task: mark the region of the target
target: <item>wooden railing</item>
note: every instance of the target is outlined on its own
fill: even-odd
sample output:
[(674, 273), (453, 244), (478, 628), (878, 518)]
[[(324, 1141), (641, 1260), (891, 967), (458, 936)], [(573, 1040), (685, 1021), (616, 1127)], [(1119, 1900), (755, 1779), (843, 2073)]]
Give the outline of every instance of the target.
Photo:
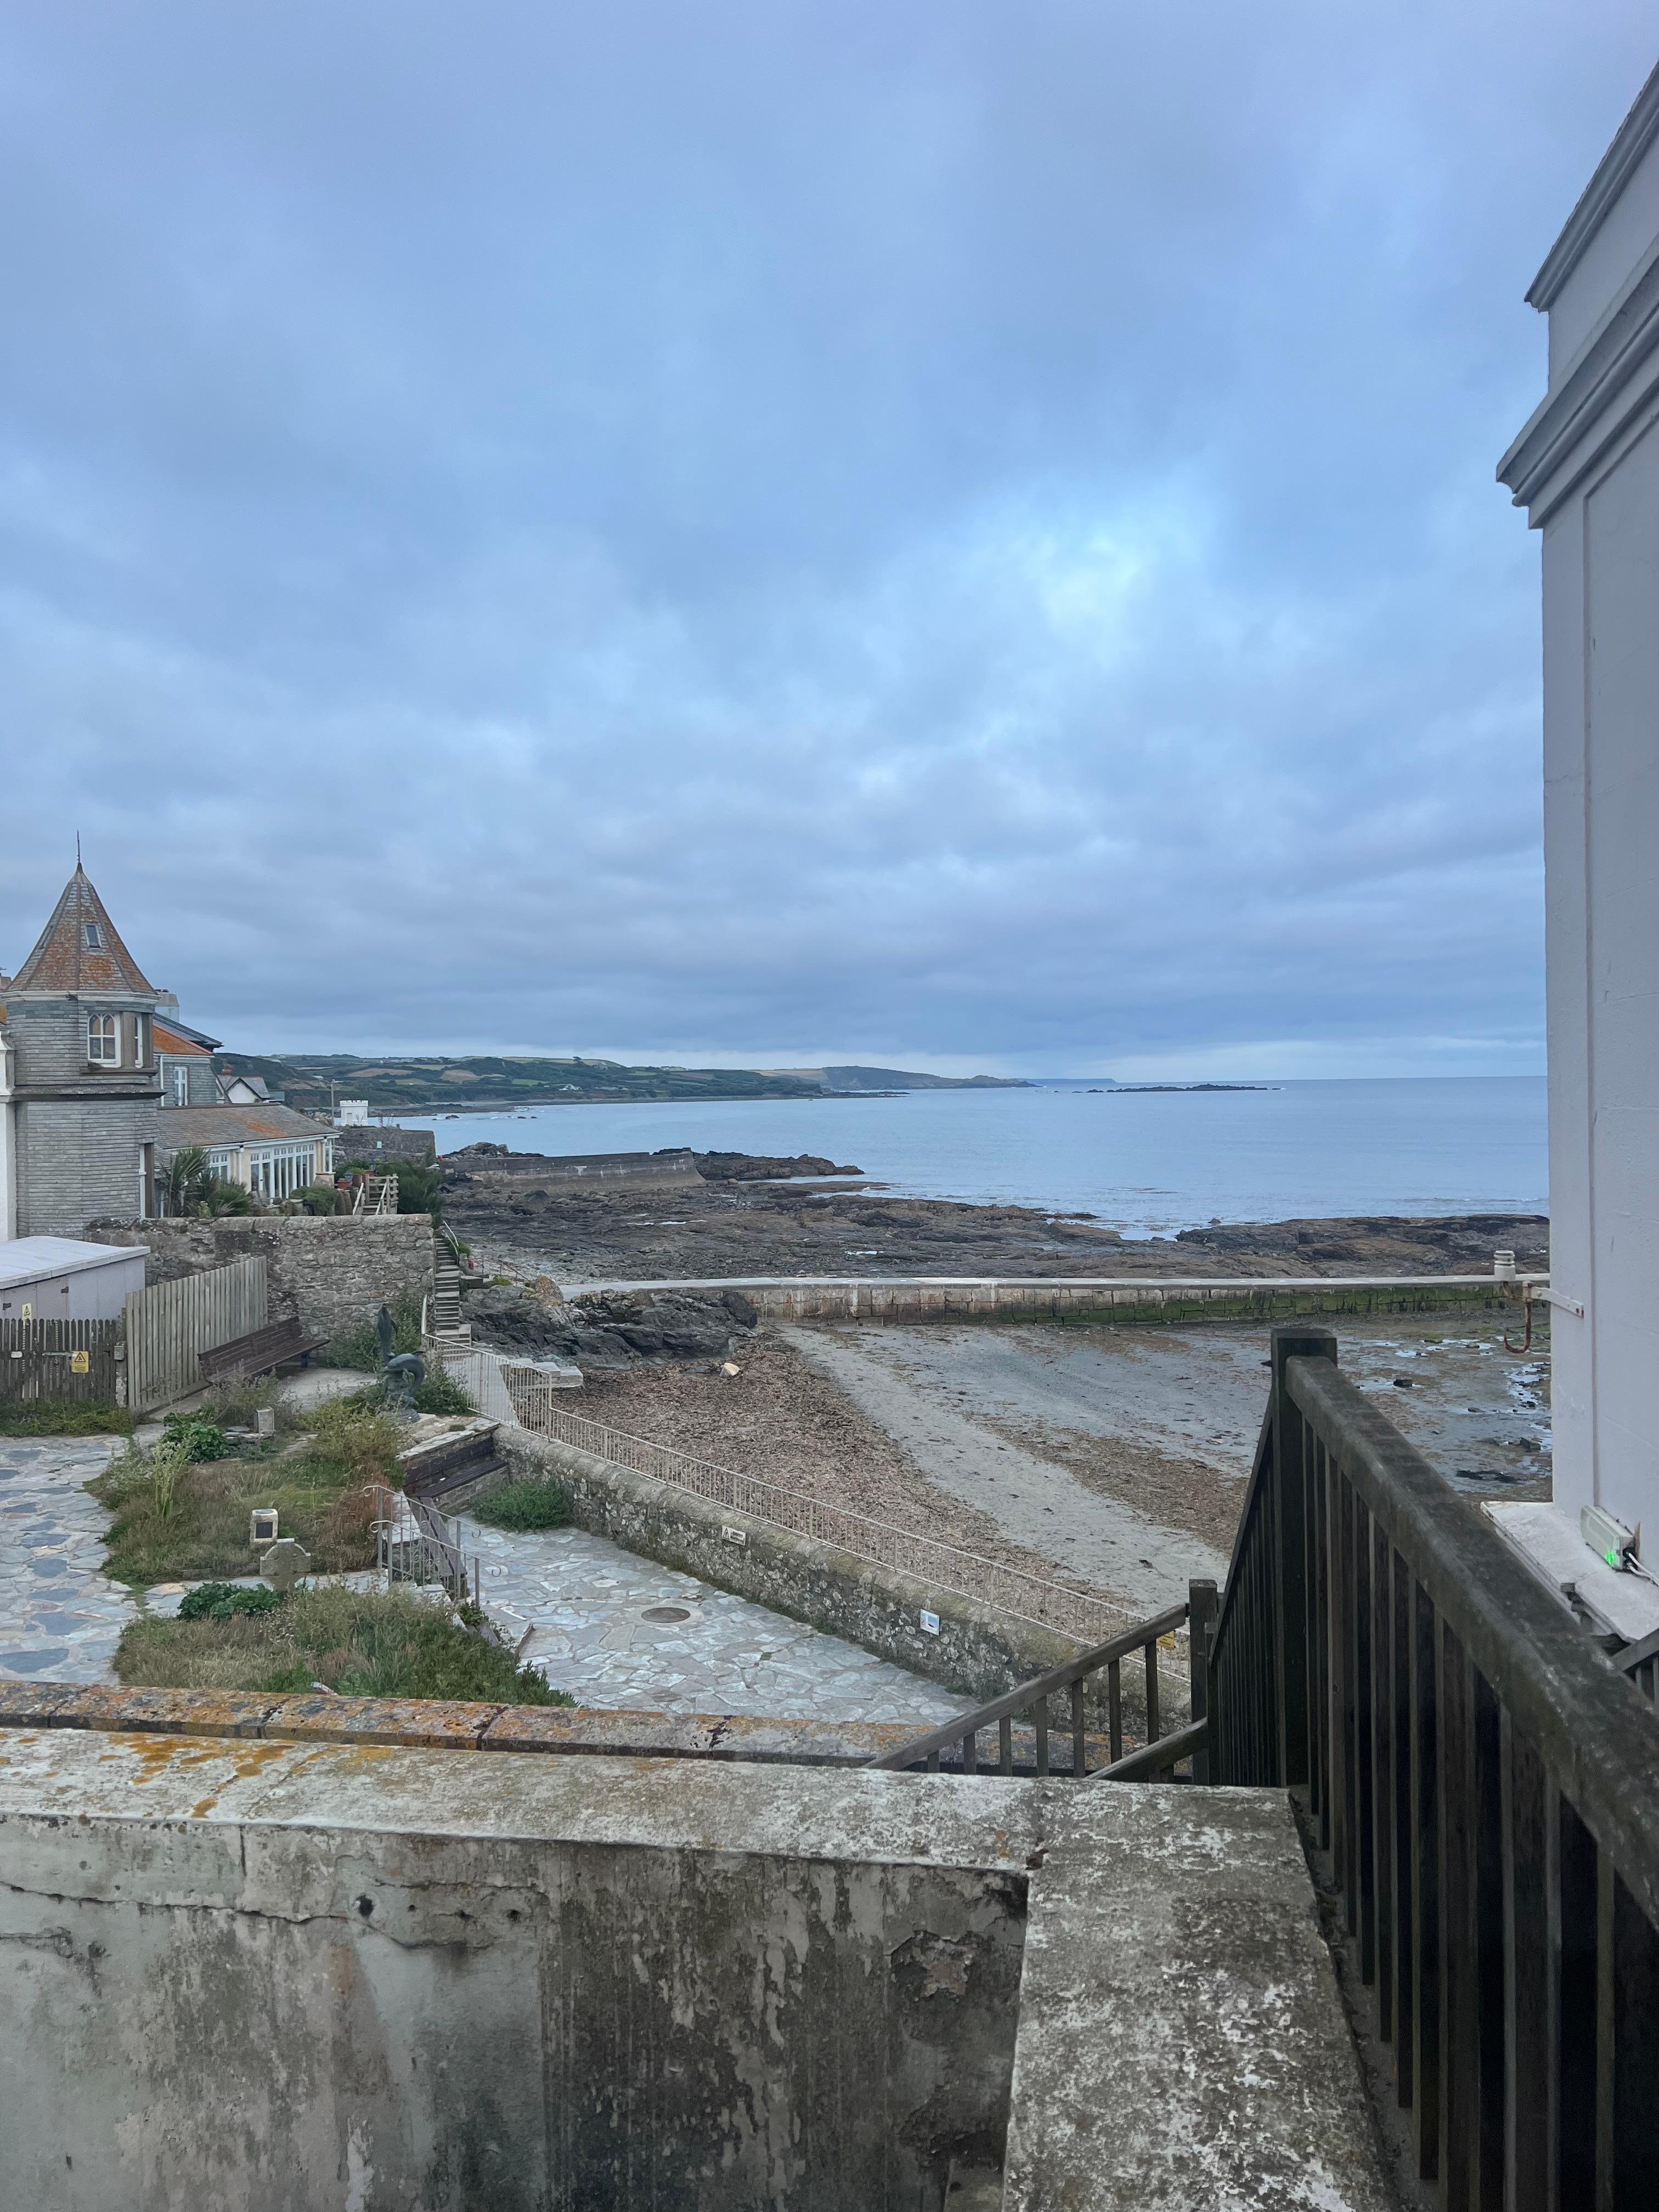
[[(1050, 1735), (1069, 1735), (1068, 1758), (1062, 1770), (1080, 1779), (1150, 1778), (1189, 1756), (1196, 1756), (1195, 1779), (1207, 1778), (1207, 1735), (1202, 1673), (1217, 1595), (1213, 1583), (1194, 1583), (1188, 1600), (872, 1762), (876, 1769), (980, 1773), (979, 1737), (994, 1729), (998, 1735), (997, 1761), (990, 1771), (1007, 1777), (1017, 1771), (1015, 1727), (1030, 1729), (1029, 1756), (1019, 1757), (1018, 1768), (1045, 1777), (1053, 1771)], [(1191, 1724), (1170, 1737), (1161, 1737), (1159, 1652), (1161, 1643), (1191, 1621), (1194, 1662)], [(1145, 1744), (1128, 1755), (1124, 1753), (1122, 1664), (1138, 1654), (1144, 1670)], [(1103, 1672), (1106, 1676), (1107, 1761), (1090, 1773), (1085, 1684)], [(1051, 1700), (1064, 1699), (1066, 1717), (1056, 1732)]]
[(1448, 2212), (1630, 2212), (1659, 2203), (1659, 1726), (1638, 1684), (1653, 1655), (1621, 1671), (1473, 1508), (1338, 1371), (1334, 1337), (1304, 1324), (1273, 1330), (1272, 1395), (1208, 1657), (1215, 1778), (1224, 1783), (1290, 1786), (1304, 1811), (1314, 1861), (1333, 1889), (1418, 2174)]

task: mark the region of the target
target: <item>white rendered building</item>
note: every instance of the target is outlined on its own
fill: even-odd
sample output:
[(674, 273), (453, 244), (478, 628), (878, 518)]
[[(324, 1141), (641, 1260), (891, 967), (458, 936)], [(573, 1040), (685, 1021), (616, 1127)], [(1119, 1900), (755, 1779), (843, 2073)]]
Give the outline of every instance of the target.
[(1654, 71), (1527, 295), (1549, 320), (1548, 393), (1501, 463), (1498, 473), (1542, 538), (1553, 1357), (1557, 1538), (1577, 1542), (1582, 1507), (1595, 1504), (1646, 1534), (1647, 1563), (1659, 1569), (1659, 69)]

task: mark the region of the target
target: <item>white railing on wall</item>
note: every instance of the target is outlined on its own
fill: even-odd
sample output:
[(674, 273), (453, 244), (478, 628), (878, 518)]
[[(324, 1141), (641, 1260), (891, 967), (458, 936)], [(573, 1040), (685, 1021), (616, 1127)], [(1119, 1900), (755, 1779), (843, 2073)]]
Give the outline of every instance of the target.
[(1007, 1616), (1093, 1645), (1117, 1632), (1129, 1619), (1124, 1609), (1051, 1577), (1035, 1575), (796, 1490), (706, 1462), (574, 1414), (556, 1401), (555, 1389), (538, 1370), (502, 1362), (501, 1375), (521, 1426), (635, 1473), (654, 1478), (775, 1528), (829, 1544), (937, 1590), (965, 1597)]
[(267, 1261), (263, 1256), (249, 1256), (217, 1268), (164, 1282), (130, 1293), (125, 1302), (128, 1403), (134, 1411), (148, 1411), (201, 1389), (198, 1354), (266, 1327), (268, 1317)]

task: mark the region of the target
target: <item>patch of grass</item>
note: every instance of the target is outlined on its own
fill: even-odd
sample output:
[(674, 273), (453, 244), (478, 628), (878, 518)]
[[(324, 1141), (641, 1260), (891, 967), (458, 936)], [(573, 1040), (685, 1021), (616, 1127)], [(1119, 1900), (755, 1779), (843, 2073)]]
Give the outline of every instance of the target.
[(252, 1507), (276, 1507), (282, 1534), (305, 1547), (316, 1573), (343, 1572), (373, 1565), (374, 1486), (396, 1486), (395, 1454), (404, 1433), (379, 1405), (358, 1399), (331, 1401), (310, 1411), (299, 1446), (160, 1467), (131, 1450), (87, 1487), (117, 1516), (107, 1539), (106, 1575), (137, 1588), (163, 1581), (228, 1578), (257, 1572), (257, 1555), (248, 1539)]
[(542, 1530), (562, 1527), (569, 1522), (571, 1505), (568, 1492), (556, 1480), (532, 1478), (514, 1482), (493, 1492), (468, 1509), (471, 1517), (495, 1528), (519, 1531)]
[(89, 1401), (49, 1400), (0, 1405), (0, 1436), (23, 1437), (43, 1436), (131, 1435), (136, 1419), (127, 1408)]
[(113, 1665), (119, 1681), (130, 1686), (302, 1692), (319, 1681), (343, 1695), (461, 1699), (521, 1705), (572, 1706), (574, 1698), (549, 1686), (538, 1671), (518, 1666), (511, 1652), (489, 1644), (456, 1622), (445, 1607), (398, 1590), (382, 1594), (328, 1589), (297, 1591), (264, 1611), (185, 1620), (144, 1618), (128, 1626), (118, 1647)]

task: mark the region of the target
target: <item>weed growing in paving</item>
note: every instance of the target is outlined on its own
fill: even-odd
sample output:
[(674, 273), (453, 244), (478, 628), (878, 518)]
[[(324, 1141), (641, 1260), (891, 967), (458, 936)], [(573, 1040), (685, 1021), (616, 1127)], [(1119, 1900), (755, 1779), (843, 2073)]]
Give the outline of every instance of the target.
[(469, 1508), (471, 1517), (495, 1528), (516, 1531), (543, 1530), (565, 1526), (570, 1519), (570, 1498), (562, 1486), (551, 1480), (526, 1479), (502, 1486)]
[(127, 1686), (302, 1692), (319, 1683), (342, 1694), (381, 1698), (450, 1698), (509, 1704), (570, 1706), (575, 1700), (550, 1686), (537, 1669), (518, 1667), (514, 1655), (460, 1626), (444, 1607), (402, 1592), (362, 1593), (333, 1588), (300, 1590), (258, 1608), (214, 1606), (195, 1619), (136, 1620), (123, 1634), (113, 1661), (118, 1679)]

